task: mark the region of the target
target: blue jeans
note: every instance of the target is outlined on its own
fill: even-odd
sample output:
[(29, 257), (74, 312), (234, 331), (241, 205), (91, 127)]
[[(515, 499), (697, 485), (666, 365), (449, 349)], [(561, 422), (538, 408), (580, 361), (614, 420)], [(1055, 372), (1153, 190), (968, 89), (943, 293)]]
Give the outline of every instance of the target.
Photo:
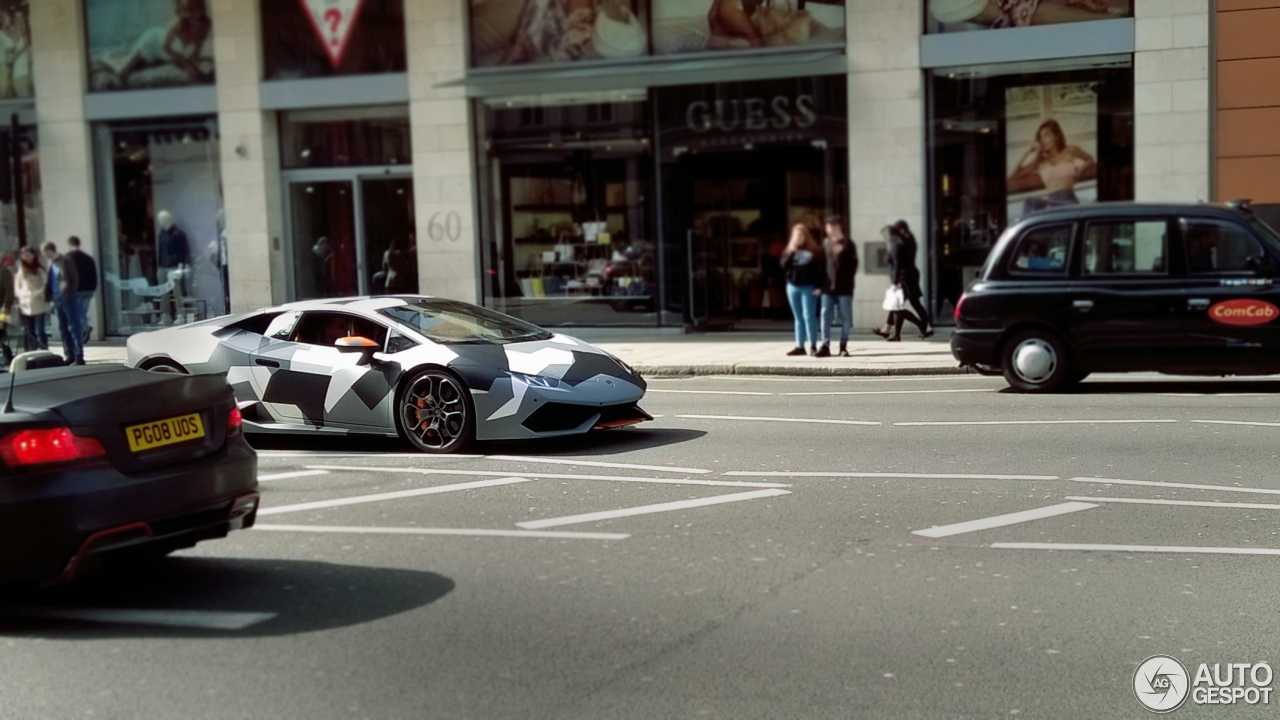
[(55, 300), (55, 308), (65, 357), (69, 361), (83, 361), (84, 355), (82, 340), (83, 330), (80, 320), (79, 305), (74, 296), (67, 300)]
[(814, 294), (815, 286), (811, 285), (795, 285), (788, 283), (785, 289), (794, 319), (796, 347), (804, 347), (806, 334), (808, 339), (808, 344), (817, 347), (818, 327), (817, 298)]
[(80, 320), (81, 331), (83, 335), (91, 325), (89, 321), (89, 313), (90, 305), (95, 294), (95, 291), (77, 291), (76, 298), (77, 308)]
[(821, 298), (821, 338), (823, 346), (828, 344), (833, 323), (833, 315), (839, 314), (841, 326), (841, 345), (847, 345), (852, 327), (852, 295), (837, 295), (823, 294)]

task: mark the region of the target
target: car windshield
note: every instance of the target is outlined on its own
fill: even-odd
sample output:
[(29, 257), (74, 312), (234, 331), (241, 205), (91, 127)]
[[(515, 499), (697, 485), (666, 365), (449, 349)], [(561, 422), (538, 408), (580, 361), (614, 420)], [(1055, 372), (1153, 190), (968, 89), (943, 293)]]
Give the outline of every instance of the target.
[(382, 309), (378, 312), (435, 342), (444, 343), (506, 343), (549, 339), (553, 334), (536, 326), (506, 315), (473, 305), (452, 301), (419, 300), (403, 305)]

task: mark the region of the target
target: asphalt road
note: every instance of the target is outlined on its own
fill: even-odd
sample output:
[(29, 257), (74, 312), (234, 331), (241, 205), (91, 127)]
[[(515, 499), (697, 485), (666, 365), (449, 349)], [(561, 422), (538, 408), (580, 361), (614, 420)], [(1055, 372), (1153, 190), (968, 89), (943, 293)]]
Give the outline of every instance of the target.
[[(954, 377), (879, 379), (720, 378), (654, 379), (644, 406), (658, 418), (642, 427), (557, 442), (482, 446), (475, 457), (421, 457), (392, 442), (260, 441), (263, 508), (258, 527), (148, 566), (111, 568), (69, 588), (8, 596), (0, 609), (0, 718), (439, 718), (580, 720), (678, 718), (1137, 718), (1149, 715), (1134, 696), (1134, 671), (1149, 655), (1172, 654), (1194, 675), (1200, 663), (1279, 663), (1275, 573), (1280, 564), (1277, 394), (1280, 382), (1119, 376), (1089, 379), (1073, 395), (1011, 395), (998, 378)], [(1197, 706), (1187, 701), (1178, 717), (1252, 717), (1275, 713), (1270, 705)]]

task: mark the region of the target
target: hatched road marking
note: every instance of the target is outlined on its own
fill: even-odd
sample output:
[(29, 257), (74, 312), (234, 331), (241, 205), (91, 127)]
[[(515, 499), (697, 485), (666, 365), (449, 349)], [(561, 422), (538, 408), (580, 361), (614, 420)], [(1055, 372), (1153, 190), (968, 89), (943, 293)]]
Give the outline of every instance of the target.
[(262, 509), (258, 510), (258, 516), (262, 516), (359, 504), (411, 497), (459, 491), (479, 489), (510, 484), (530, 482), (528, 479), (520, 477), (503, 477), (503, 478), (393, 492), (320, 501)]
[(1071, 481), (1090, 483), (1128, 485), (1189, 489), (1266, 494), (1280, 494), (1280, 489), (1260, 488), (1252, 488), (1233, 486), (1226, 486), (1155, 481), (1129, 480), (1082, 477), (1073, 477)]
[(274, 618), (277, 613), (264, 613), (176, 610), (66, 608), (15, 607), (11, 608), (0, 608), (0, 616), (84, 621), (101, 623), (146, 625), (199, 628), (221, 630), (241, 630)]
[(1208, 424), (1235, 425), (1270, 427), (1280, 427), (1280, 423), (1267, 422), (1245, 421), (1215, 420), (1192, 420), (1191, 423)]
[(1029, 480), (1033, 481), (1058, 480), (1060, 476), (1034, 475), (1007, 475), (898, 473), (854, 472), (773, 472), (729, 471), (723, 474), (726, 476), (775, 477), (860, 478), (951, 479), (1002, 480)]
[(768, 417), (738, 416), (706, 415), (697, 415), (682, 414), (674, 416), (678, 418), (713, 420), (750, 421), (781, 422), (850, 425), (879, 426), (880, 422), (852, 420), (838, 420)]
[(1183, 506), (1215, 508), (1228, 508), (1274, 510), (1280, 510), (1280, 504), (1219, 502), (1207, 501), (1192, 501), (1157, 499), (1133, 498), (1076, 497), (1067, 497), (1063, 499), (1091, 502)]
[(895, 426), (978, 426), (1001, 425), (1052, 425), (1075, 424), (1173, 424), (1179, 422), (1174, 419), (1155, 419), (1153, 420), (1010, 420), (988, 421), (947, 421), (925, 422), (904, 422), (894, 423)]
[[(688, 485), (722, 487), (744, 487), (773, 488), (790, 487), (786, 484), (690, 479), (678, 479), (599, 475), (557, 474), (545, 473), (519, 473), (522, 478), (627, 482), (679, 485)], [(496, 476), (505, 477), (513, 474), (509, 471), (505, 472), (466, 470), (345, 466), (310, 466), (311, 467), (335, 471), (381, 472), (465, 476)]]
[(706, 469), (702, 469), (617, 463), (579, 460), (570, 458), (545, 458), (521, 456), (491, 455), (486, 458), (492, 460), (533, 463), (557, 464), (574, 466), (597, 467), (668, 472), (684, 474), (704, 474), (712, 472)]
[(518, 528), (535, 529), (600, 521), (624, 517), (688, 509), (713, 505), (787, 495), (790, 491), (778, 489), (755, 491), (643, 506), (609, 511), (597, 512), (517, 523)]
[(269, 481), (293, 478), (324, 475), (328, 474), (328, 470), (301, 470), (303, 471), (285, 472), (258, 476), (258, 481)]
[(970, 393), (983, 393), (996, 392), (996, 389), (989, 388), (965, 389), (927, 390), (895, 390), (873, 391), (841, 391), (819, 392), (801, 392), (783, 393), (787, 396), (841, 396), (874, 395), (925, 394)]
[(1159, 553), (1206, 554), (1274, 555), (1280, 555), (1280, 549), (1262, 548), (1198, 547), (1176, 546), (1085, 544), (1063, 543), (993, 543), (989, 547), (1000, 549), (1070, 550), (1088, 551), (1136, 552)]
[(996, 516), (982, 519), (935, 527), (912, 532), (916, 535), (932, 538), (938, 538), (1021, 523), (1099, 507), (1095, 504), (1083, 502), (1069, 502), (1041, 508)]
[(254, 530), (287, 532), (412, 535), (463, 536), (517, 538), (584, 539), (607, 540), (623, 540), (629, 538), (630, 534), (618, 533), (601, 533), (557, 531), (511, 530), (448, 528), (393, 527), (389, 528), (371, 527), (286, 525), (254, 525)]

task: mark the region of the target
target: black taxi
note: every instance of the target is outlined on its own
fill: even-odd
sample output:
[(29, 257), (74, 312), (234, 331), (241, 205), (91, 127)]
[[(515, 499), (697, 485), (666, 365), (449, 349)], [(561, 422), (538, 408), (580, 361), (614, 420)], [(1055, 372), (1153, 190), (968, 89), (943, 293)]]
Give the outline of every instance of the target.
[(1011, 387), (1019, 391), (1046, 392), (1063, 389), (1093, 372), (1153, 371), (1189, 375), (1260, 375), (1280, 372), (1280, 234), (1253, 215), (1245, 200), (1221, 205), (1103, 203), (1036, 212), (1005, 231), (990, 254), (979, 278), (970, 285), (956, 306), (951, 351), (960, 364), (991, 375), (1001, 371)]

